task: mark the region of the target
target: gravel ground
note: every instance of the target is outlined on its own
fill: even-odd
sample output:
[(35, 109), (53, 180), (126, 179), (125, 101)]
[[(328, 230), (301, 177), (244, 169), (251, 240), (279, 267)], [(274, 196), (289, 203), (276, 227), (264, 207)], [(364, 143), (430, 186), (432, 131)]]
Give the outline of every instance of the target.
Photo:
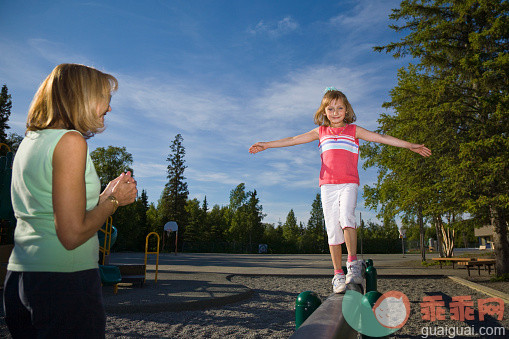
[[(287, 338), (294, 332), (295, 326), (294, 304), (297, 296), (301, 291), (310, 290), (317, 292), (323, 302), (330, 294), (330, 278), (303, 278), (234, 276), (231, 281), (250, 287), (256, 292), (253, 298), (245, 301), (215, 309), (188, 312), (127, 315), (109, 315), (107, 327), (108, 338), (131, 338), (135, 337), (162, 338)], [(395, 289), (406, 294), (411, 303), (411, 315), (406, 325), (391, 337), (402, 338), (421, 337), (423, 327), (432, 327), (431, 332), (438, 326), (452, 332), (451, 327), (473, 327), (476, 332), (481, 327), (506, 327), (509, 334), (509, 311), (506, 306), (503, 321), (474, 321), (468, 323), (450, 320), (446, 311), (446, 320), (433, 322), (422, 320), (420, 303), (425, 295), (441, 295), (447, 306), (453, 296), (470, 295), (474, 301), (474, 308), (477, 309), (476, 300), (487, 296), (445, 278), (429, 278), (425, 279), (381, 279), (378, 283), (378, 290), (383, 293)]]
[[(245, 301), (217, 308), (200, 311), (170, 312), (151, 314), (109, 314), (107, 321), (107, 338), (287, 338), (294, 332), (295, 326), (294, 304), (297, 296), (301, 291), (310, 290), (316, 292), (323, 301), (331, 294), (330, 278), (305, 278), (254, 276), (234, 276), (231, 281), (247, 286), (255, 291), (254, 296)], [(408, 279), (388, 278), (378, 280), (378, 290), (383, 293), (392, 290), (397, 290), (406, 294), (411, 304), (411, 314), (407, 324), (390, 338), (415, 338), (422, 337), (423, 327), (430, 331), (440, 331), (439, 326), (446, 331), (444, 337), (452, 337), (449, 335), (459, 327), (473, 329), (477, 332), (482, 327), (504, 327), (509, 337), (509, 307), (506, 306), (503, 320), (499, 321), (491, 319), (481, 322), (476, 310), (474, 322), (451, 321), (448, 311), (446, 311), (446, 320), (431, 322), (422, 320), (420, 304), (424, 296), (441, 295), (447, 306), (452, 297), (470, 295), (474, 303), (474, 309), (477, 310), (477, 299), (489, 297), (445, 278)], [(0, 323), (0, 337), (5, 337), (6, 333), (5, 325)]]

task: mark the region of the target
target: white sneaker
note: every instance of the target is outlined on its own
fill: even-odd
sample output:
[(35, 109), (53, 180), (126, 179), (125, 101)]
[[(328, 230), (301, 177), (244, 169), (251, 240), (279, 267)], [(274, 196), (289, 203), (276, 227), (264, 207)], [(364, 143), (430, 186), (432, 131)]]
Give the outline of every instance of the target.
[(340, 273), (336, 274), (335, 274), (332, 280), (333, 290), (334, 293), (343, 293), (346, 291), (345, 276), (344, 274)]
[(347, 267), (346, 284), (354, 283), (357, 284), (362, 284), (364, 280), (363, 273), (363, 268), (362, 261), (358, 260), (350, 262), (346, 263)]

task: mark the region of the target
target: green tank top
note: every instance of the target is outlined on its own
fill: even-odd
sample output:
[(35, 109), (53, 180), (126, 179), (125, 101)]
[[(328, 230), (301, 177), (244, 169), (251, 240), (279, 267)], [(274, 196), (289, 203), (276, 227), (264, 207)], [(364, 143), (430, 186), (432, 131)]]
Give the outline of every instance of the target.
[[(15, 245), (7, 268), (12, 271), (67, 272), (74, 272), (98, 267), (98, 240), (96, 235), (74, 250), (66, 250), (57, 238), (53, 213), (52, 196), (52, 160), (54, 150), (58, 142), (64, 134), (71, 131), (62, 129), (48, 129), (28, 132), (19, 147), (14, 159), (12, 174), (11, 194), (13, 207), (17, 221), (14, 237)], [(88, 150), (85, 173), (86, 191), (86, 209), (91, 210), (97, 205), (100, 192), (100, 182)]]

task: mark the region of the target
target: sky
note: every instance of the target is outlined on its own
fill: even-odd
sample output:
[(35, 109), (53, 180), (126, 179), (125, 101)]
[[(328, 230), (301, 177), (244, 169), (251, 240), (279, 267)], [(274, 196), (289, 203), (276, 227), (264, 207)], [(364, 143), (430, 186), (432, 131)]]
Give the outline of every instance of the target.
[[(317, 142), (287, 148), (271, 149), (252, 156), (247, 149), (256, 141), (268, 141), (304, 133), (314, 128), (313, 116), (319, 105), (325, 88), (332, 85), (345, 93), (356, 112), (358, 125), (370, 130), (377, 130), (380, 113), (388, 113), (381, 105), (390, 99), (390, 91), (397, 83), (397, 71), (410, 61), (395, 59), (389, 54), (373, 52), (373, 47), (400, 40), (402, 36), (389, 29), (391, 9), (398, 8), (400, 0), (289, 1), (285, 0), (145, 1), (116, 0), (108, 1), (18, 1), (0, 0), (0, 86), (6, 83), (13, 102), (8, 131), (24, 135), (27, 110), (39, 85), (55, 66), (61, 63), (81, 63), (114, 75), (119, 80), (119, 88), (111, 100), (112, 111), (106, 116), (106, 130), (88, 141), (90, 151), (98, 147), (123, 146), (133, 155), (133, 168), (139, 191), (146, 190), (150, 201), (157, 203), (167, 179), (169, 146), (177, 134), (182, 134), (187, 168), (185, 172), (190, 198), (207, 199), (209, 205), (228, 205), (230, 191), (243, 182), (247, 191), (256, 190), (265, 214), (264, 222), (285, 222), (287, 214), (293, 208), (298, 221), (307, 224), (313, 201), (319, 191), (320, 156)], [(360, 188), (357, 209), (358, 219), (376, 221), (376, 212), (365, 207), (362, 187), (376, 182), (377, 168), (363, 169), (359, 162)]]

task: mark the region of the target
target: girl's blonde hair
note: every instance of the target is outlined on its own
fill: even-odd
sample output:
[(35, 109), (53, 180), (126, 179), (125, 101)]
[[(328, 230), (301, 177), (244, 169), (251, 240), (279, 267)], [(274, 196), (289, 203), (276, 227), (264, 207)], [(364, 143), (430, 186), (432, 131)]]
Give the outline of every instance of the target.
[(95, 134), (103, 131), (104, 127), (97, 114), (98, 104), (109, 104), (110, 94), (118, 89), (118, 82), (116, 78), (109, 74), (104, 73), (91, 67), (77, 64), (60, 64), (52, 71), (40, 86), (31, 103), (28, 114), (27, 123), (27, 131), (33, 131), (54, 128), (74, 129), (82, 133), (85, 138), (90, 138)]
[(344, 122), (348, 124), (352, 123), (356, 121), (356, 116), (352, 107), (344, 93), (336, 89), (327, 89), (322, 99), (321, 104), (314, 116), (314, 120), (315, 124), (320, 126), (324, 125), (329, 127), (331, 124), (325, 113), (325, 108), (331, 104), (334, 100), (340, 100), (345, 105), (346, 111)]

